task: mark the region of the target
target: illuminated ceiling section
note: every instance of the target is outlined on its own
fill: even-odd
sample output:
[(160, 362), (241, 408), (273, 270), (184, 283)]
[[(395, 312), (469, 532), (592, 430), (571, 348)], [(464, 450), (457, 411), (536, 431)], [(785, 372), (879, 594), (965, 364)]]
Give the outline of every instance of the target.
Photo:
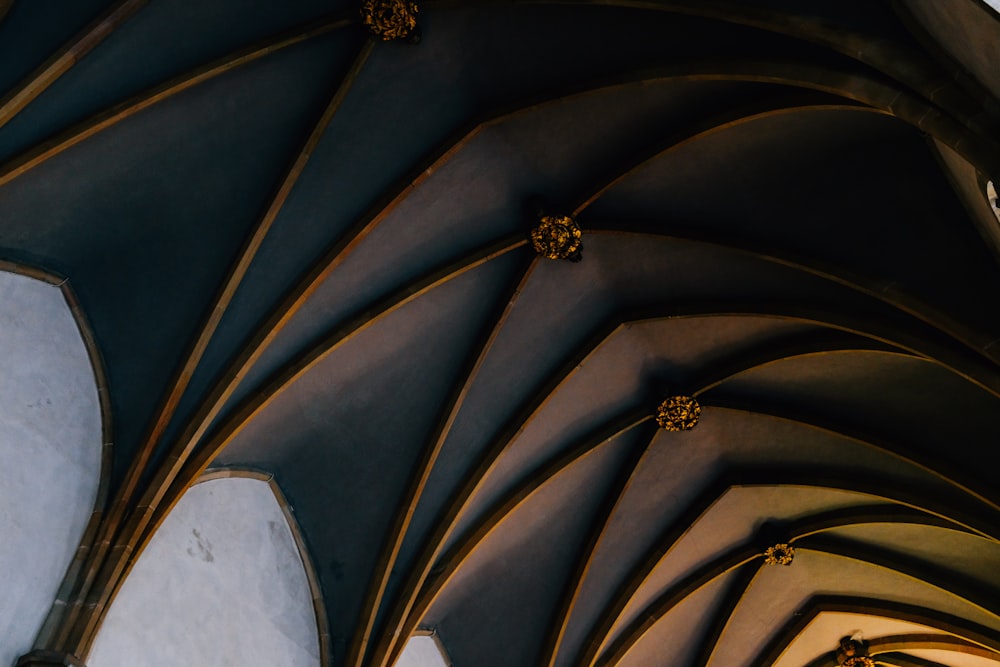
[(271, 483), (257, 475), (213, 478), (193, 486), (178, 503), (131, 571), (104, 622), (88, 662), (91, 667), (123, 667), (204, 664), (285, 665), (289, 667), (318, 667), (323, 664), (317, 618), (309, 575), (292, 528)]
[(0, 272), (0, 457), (4, 477), (0, 489), (0, 571), (6, 573), (0, 603), (0, 664), (13, 664), (17, 657), (30, 649), (57, 594), (98, 501), (104, 450), (100, 398), (90, 353), (80, 333), (85, 325), (70, 308), (72, 296), (63, 279), (24, 269), (25, 275), (9, 272), (10, 266)]
[(436, 635), (416, 634), (409, 639), (394, 667), (453, 667), (448, 659), (443, 647)]

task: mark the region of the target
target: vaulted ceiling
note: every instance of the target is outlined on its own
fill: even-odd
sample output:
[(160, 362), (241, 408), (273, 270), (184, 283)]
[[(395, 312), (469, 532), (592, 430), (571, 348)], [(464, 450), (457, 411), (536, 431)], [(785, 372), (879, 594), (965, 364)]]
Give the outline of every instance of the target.
[[(117, 592), (170, 510), (206, 470), (250, 470), (272, 476), (293, 511), (317, 574), (325, 659), (335, 665), (388, 667), (417, 629), (434, 629), (456, 667), (834, 666), (838, 638), (861, 633), (876, 661), (899, 667), (986, 667), (1000, 663), (1000, 345), (1000, 230), (984, 189), (1000, 172), (1000, 14), (978, 0), (607, 0), (419, 2), (418, 38), (382, 41), (365, 30), (357, 4), (323, 0), (79, 0), (57, 3), (0, 3), (0, 256), (8, 269), (64, 281), (93, 352), (109, 450), (97, 512), (37, 646), (85, 659)], [(582, 229), (581, 261), (550, 260), (534, 252), (529, 235), (542, 216), (570, 216)], [(656, 424), (656, 407), (669, 396), (696, 397), (702, 412), (693, 429), (669, 432)], [(767, 564), (764, 553), (776, 544), (792, 545), (790, 565)]]

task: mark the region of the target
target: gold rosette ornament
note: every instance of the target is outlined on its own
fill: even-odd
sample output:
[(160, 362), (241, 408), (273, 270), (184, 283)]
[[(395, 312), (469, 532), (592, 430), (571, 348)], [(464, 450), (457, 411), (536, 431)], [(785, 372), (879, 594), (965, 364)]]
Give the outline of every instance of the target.
[(867, 646), (864, 642), (846, 637), (841, 639), (837, 653), (838, 664), (842, 667), (875, 667), (875, 662), (868, 654), (868, 650)]
[(794, 549), (790, 544), (784, 543), (779, 543), (767, 548), (764, 554), (765, 558), (765, 564), (770, 565), (781, 565), (786, 566), (791, 564), (794, 558)]
[(701, 412), (701, 406), (695, 398), (687, 396), (671, 396), (662, 402), (657, 409), (656, 420), (660, 427), (667, 431), (680, 431), (689, 430), (695, 427), (699, 420)]
[(539, 224), (530, 231), (530, 238), (533, 249), (541, 256), (550, 259), (557, 259), (575, 261), (579, 261), (582, 247), (582, 231), (578, 224), (569, 216), (561, 216), (543, 215), (539, 220)]
[(363, 23), (373, 36), (384, 41), (408, 39), (416, 36), (418, 6), (416, 2), (409, 0), (363, 0), (361, 8)]
[(851, 658), (849, 658), (842, 663), (842, 667), (875, 667), (875, 663), (873, 659), (867, 656), (858, 656)]

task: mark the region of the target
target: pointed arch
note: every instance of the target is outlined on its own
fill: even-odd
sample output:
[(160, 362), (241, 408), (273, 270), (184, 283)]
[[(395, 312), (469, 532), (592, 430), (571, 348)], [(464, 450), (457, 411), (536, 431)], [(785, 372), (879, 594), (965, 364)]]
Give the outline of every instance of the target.
[[(240, 469), (211, 470), (189, 489), (139, 558), (99, 628), (87, 662), (93, 667), (141, 664), (151, 645), (170, 664), (212, 664), (229, 662), (317, 667), (330, 661), (330, 644), (324, 607), (317, 577), (290, 508), (272, 474)], [(169, 641), (174, 636), (185, 636), (186, 642)]]

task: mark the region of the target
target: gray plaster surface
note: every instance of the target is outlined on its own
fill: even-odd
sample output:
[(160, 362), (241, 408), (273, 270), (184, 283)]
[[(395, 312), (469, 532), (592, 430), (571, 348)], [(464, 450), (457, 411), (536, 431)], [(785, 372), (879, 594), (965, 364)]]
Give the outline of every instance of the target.
[(0, 602), (0, 665), (12, 665), (18, 656), (29, 651), (53, 602), (93, 509), (100, 478), (101, 452), (101, 417), (97, 389), (87, 350), (60, 288), (28, 277), (0, 271), (0, 462), (4, 474), (0, 489), (0, 570), (3, 574)]
[(231, 666), (312, 667), (319, 665), (319, 646), (316, 620), (302, 559), (280, 506), (267, 482), (245, 478), (226, 478), (204, 482), (189, 489), (151, 540), (113, 602), (87, 662), (90, 667), (189, 667), (193, 665)]
[(449, 667), (450, 663), (442, 655), (442, 651), (437, 641), (432, 636), (418, 635), (410, 638), (394, 667)]

